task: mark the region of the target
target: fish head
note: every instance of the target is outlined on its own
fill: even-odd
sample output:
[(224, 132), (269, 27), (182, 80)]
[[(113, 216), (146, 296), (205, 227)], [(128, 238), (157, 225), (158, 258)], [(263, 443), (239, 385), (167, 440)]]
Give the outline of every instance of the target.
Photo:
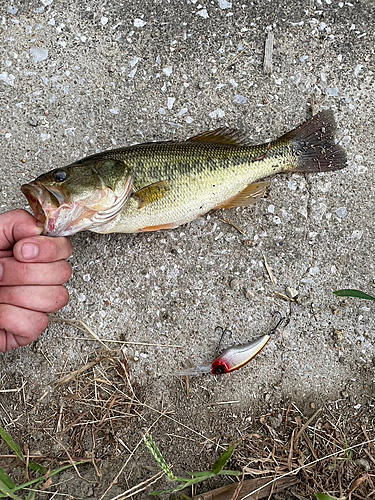
[(38, 177), (32, 182), (22, 185), (21, 189), (27, 199), (36, 218), (45, 225), (43, 234), (51, 236), (69, 236), (80, 231), (91, 230), (99, 232), (119, 215), (131, 194), (132, 186), (132, 175), (125, 163), (120, 160), (106, 159), (104, 160), (84, 160), (62, 168), (57, 168)]

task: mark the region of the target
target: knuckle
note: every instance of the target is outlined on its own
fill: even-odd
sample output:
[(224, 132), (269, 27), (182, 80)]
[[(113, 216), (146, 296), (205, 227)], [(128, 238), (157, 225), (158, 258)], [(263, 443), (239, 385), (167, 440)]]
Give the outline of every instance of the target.
[(50, 258), (55, 261), (59, 260), (64, 259), (70, 256), (72, 252), (72, 246), (70, 241), (68, 238), (64, 237), (53, 238), (49, 237), (45, 237), (50, 243)]
[(21, 263), (17, 263), (18, 274), (20, 283), (29, 283), (29, 282), (31, 278), (31, 268), (29, 264), (19, 262)]
[(6, 329), (4, 330), (8, 329), (6, 328), (8, 320), (8, 309), (5, 304), (0, 304), (0, 329)]
[(72, 270), (71, 266), (68, 262), (64, 261), (61, 264), (61, 283), (66, 283), (70, 278), (72, 274)]
[(54, 239), (50, 237), (44, 237), (45, 239), (45, 243), (47, 247), (48, 251), (48, 257), (49, 261), (55, 261), (59, 260), (59, 253), (60, 255), (58, 242)]
[(58, 243), (55, 238), (50, 237), (46, 236), (39, 236), (38, 238), (41, 243), (40, 247), (41, 247), (43, 255), (43, 260), (46, 262), (54, 262), (59, 260), (59, 248)]
[(0, 299), (8, 304), (17, 304), (19, 296), (19, 293), (18, 293), (16, 288), (12, 286), (8, 286), (4, 292), (4, 294), (1, 294), (2, 290), (0, 290)]
[(43, 313), (39, 313), (37, 317), (34, 324), (34, 333), (38, 336), (42, 333), (44, 332), (48, 325), (48, 318), (47, 314)]
[(58, 238), (54, 238), (58, 241), (60, 248), (64, 251), (64, 255), (65, 253), (67, 254), (72, 252), (72, 245), (68, 237), (60, 237)]

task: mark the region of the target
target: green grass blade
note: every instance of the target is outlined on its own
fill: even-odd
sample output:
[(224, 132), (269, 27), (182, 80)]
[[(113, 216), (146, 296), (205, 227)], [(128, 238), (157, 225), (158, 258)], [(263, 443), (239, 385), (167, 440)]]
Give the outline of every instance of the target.
[(28, 465), (28, 468), (32, 470), (41, 474), (41, 475), (45, 475), (46, 474), (48, 469), (47, 469), (44, 467), (33, 461), (30, 461)]
[[(203, 471), (201, 472), (187, 472), (188, 475), (192, 477), (206, 477), (208, 474), (211, 477), (212, 472), (210, 471)], [(181, 478), (177, 477), (176, 480), (179, 481), (184, 478)]]
[(19, 446), (14, 441), (10, 435), (6, 432), (4, 428), (0, 426), (0, 436), (8, 445), (23, 462), (25, 461), (25, 458)]
[(334, 498), (328, 495), (321, 493), (315, 493), (316, 498), (319, 500), (335, 500)]
[(214, 477), (216, 475), (212, 472), (208, 471), (206, 476), (204, 477), (198, 477), (194, 478), (187, 482), (171, 490), (161, 491), (150, 493), (150, 495), (154, 495), (169, 494), (177, 492), (182, 490), (186, 488), (210, 478)]
[(242, 472), (238, 471), (230, 470), (223, 470), (219, 472), (218, 475), (235, 476), (237, 477), (242, 476)]
[(3, 496), (11, 498), (14, 500), (22, 500), (22, 499), (14, 494), (15, 489), (11, 489), (2, 482), (0, 480), (0, 491), (6, 495)]
[(0, 482), (10, 489), (13, 489), (15, 486), (15, 484), (12, 480), (0, 466)]
[[(40, 477), (23, 484), (15, 487), (13, 491), (18, 491), (33, 485), (36, 485), (46, 480), (46, 475), (44, 475)], [(58, 469), (53, 470), (50, 472), (48, 477), (51, 478), (67, 469), (68, 469), (74, 466), (71, 464), (64, 466), (63, 466)], [(73, 465), (77, 466), (80, 465), (86, 461), (79, 461), (81, 462), (77, 462)], [(0, 499), (4, 497), (0, 495)]]
[(337, 296), (342, 297), (352, 297), (375, 301), (375, 297), (374, 297), (359, 290), (351, 289), (343, 289), (341, 290), (336, 291), (332, 292)]
[(212, 472), (216, 475), (220, 473), (220, 472), (225, 466), (232, 456), (234, 452), (235, 446), (231, 445), (219, 458), (214, 464), (212, 467)]

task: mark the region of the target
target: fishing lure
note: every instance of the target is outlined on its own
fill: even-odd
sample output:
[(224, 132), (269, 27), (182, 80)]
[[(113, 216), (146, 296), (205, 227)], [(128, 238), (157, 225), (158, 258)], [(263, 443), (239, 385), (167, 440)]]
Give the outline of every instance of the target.
[(270, 335), (264, 335), (251, 342), (244, 344), (230, 347), (226, 349), (209, 365), (198, 366), (184, 370), (179, 371), (176, 375), (188, 375), (192, 376), (207, 373), (217, 374), (218, 375), (226, 373), (230, 373), (241, 368), (250, 362), (265, 346), (270, 339)]
[[(276, 331), (284, 319), (278, 311), (277, 313), (281, 317), (270, 333), (257, 338), (251, 342), (244, 344), (232, 346), (224, 350), (211, 364), (198, 366), (179, 371), (176, 375), (183, 376), (191, 376), (209, 373), (219, 375), (235, 371), (241, 368), (247, 364), (263, 349), (270, 339), (272, 334)], [(219, 348), (225, 333), (231, 333), (229, 330), (218, 327), (214, 331), (221, 331), (221, 337), (219, 343)]]

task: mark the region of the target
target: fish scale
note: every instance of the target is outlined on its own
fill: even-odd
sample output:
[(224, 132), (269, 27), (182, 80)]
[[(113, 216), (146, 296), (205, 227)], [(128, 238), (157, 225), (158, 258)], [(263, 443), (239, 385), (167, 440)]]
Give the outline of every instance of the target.
[(178, 226), (196, 218), (243, 191), (248, 185), (263, 177), (283, 171), (292, 162), (290, 148), (284, 147), (277, 148), (277, 156), (254, 162), (254, 159), (267, 154), (267, 145), (243, 147), (224, 145), (202, 145), (198, 143), (172, 144), (160, 145), (151, 153), (141, 146), (138, 151), (126, 151), (118, 156), (129, 165), (130, 170), (134, 172), (134, 188), (136, 192), (146, 186), (162, 180), (168, 180), (170, 186), (165, 196), (139, 210), (136, 199), (130, 200), (117, 220), (104, 231), (119, 232), (137, 232), (145, 228), (172, 224)]

